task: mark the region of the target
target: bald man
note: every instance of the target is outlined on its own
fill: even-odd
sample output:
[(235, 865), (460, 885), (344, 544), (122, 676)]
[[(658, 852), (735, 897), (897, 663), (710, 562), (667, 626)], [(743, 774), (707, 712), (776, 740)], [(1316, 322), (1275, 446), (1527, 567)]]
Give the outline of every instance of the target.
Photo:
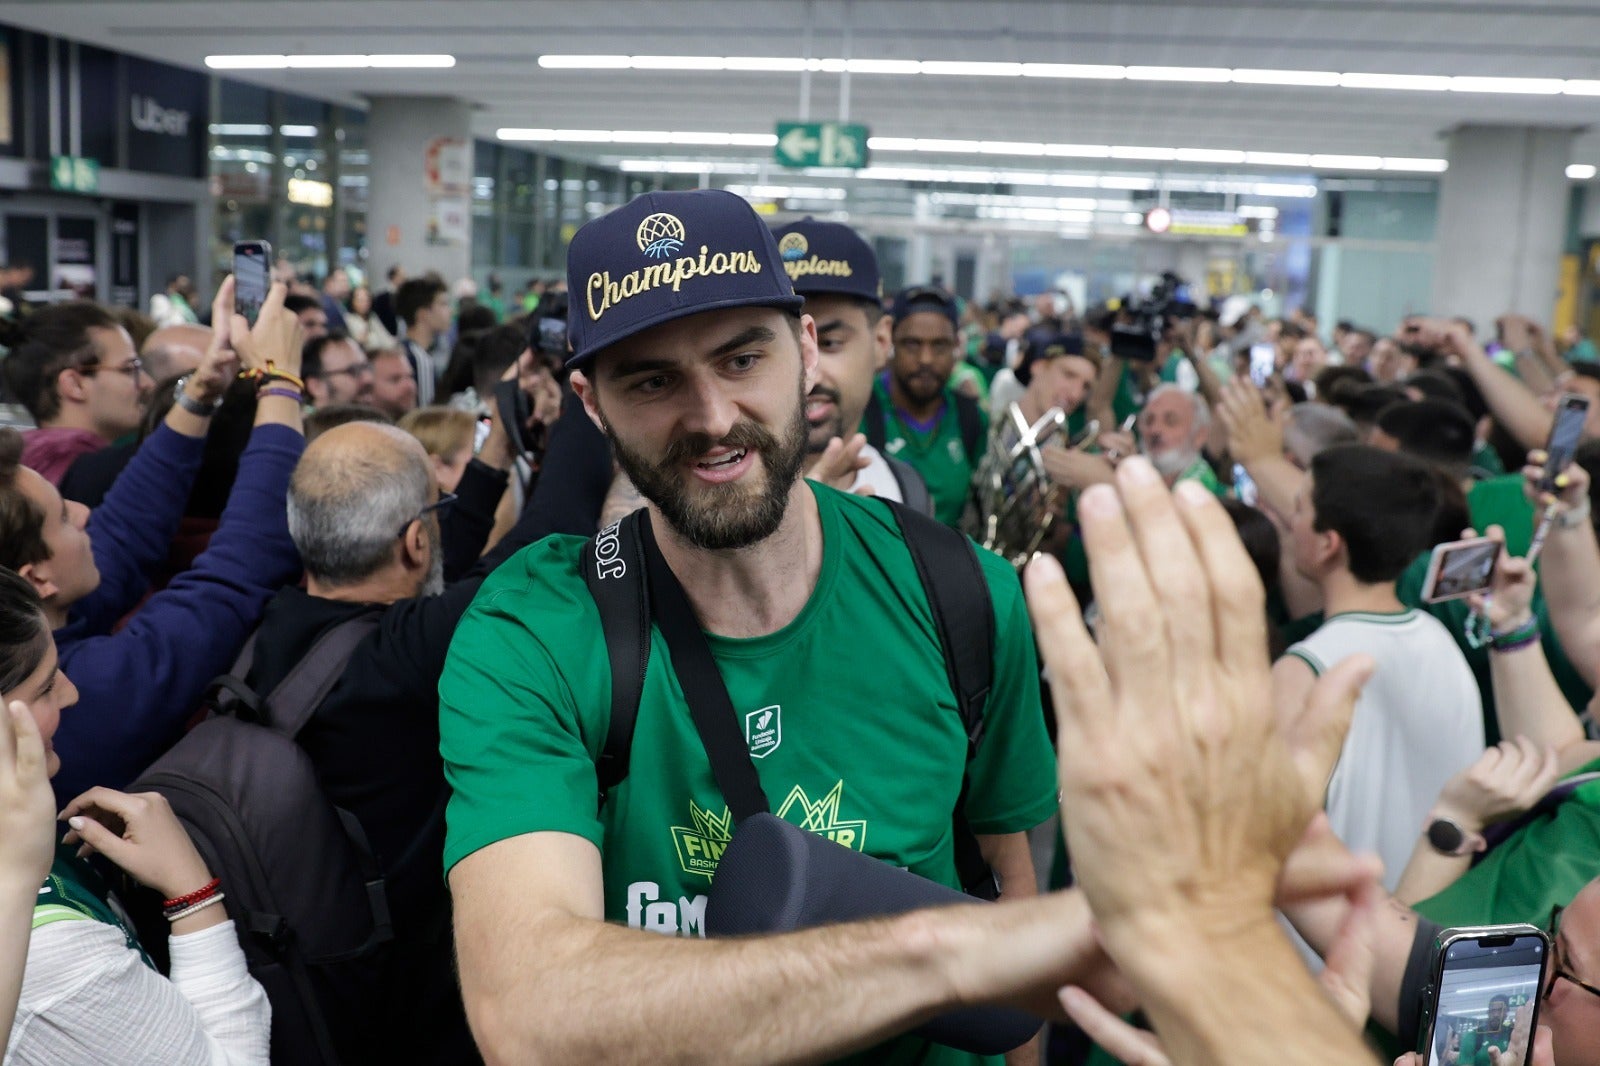
[[(441, 877), (445, 783), (439, 752), (437, 687), (452, 633), (486, 576), (539, 532), (530, 510), (490, 554), (480, 557), (513, 457), (499, 424), (463, 473), (454, 497), (442, 495), (429, 457), (414, 437), (388, 424), (356, 422), (329, 429), (308, 445), (290, 481), (287, 506), (289, 533), (305, 565), (306, 588), (285, 588), (266, 606), (247, 683), (257, 692), (272, 692), (321, 635), (347, 619), (374, 614), (378, 625), (358, 644), (342, 675), (297, 738), (314, 763), (330, 800), (356, 816), (379, 857), (413, 856), (403, 866), (385, 869), (397, 943), (392, 957), (365, 984), (384, 993), (369, 1004), (327, 1004), (333, 1040), (344, 1061), (475, 1062), (455, 982), (448, 935), (448, 899)], [(458, 566), (465, 575), (448, 581)]]
[(199, 367), (210, 342), (211, 332), (208, 328), (190, 324), (162, 326), (147, 338), (140, 352), (145, 371), (156, 384), (192, 373)]

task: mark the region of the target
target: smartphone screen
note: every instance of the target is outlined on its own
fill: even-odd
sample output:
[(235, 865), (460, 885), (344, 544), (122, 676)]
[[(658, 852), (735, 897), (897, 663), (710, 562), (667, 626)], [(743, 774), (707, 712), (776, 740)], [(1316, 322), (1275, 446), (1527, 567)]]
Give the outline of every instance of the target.
[(1241, 502), (1252, 507), (1257, 505), (1258, 499), (1258, 491), (1256, 485), (1241, 464), (1235, 464), (1232, 470), (1233, 486), (1236, 498)]
[(250, 325), (254, 325), (270, 288), (271, 247), (266, 241), (247, 241), (235, 243), (233, 273), (235, 284), (234, 303), (236, 312), (244, 317)]
[(1437, 545), (1434, 549), (1422, 592), (1424, 602), (1435, 603), (1461, 598), (1490, 588), (1500, 548), (1498, 543), (1488, 538), (1477, 538)]
[(1250, 378), (1257, 388), (1265, 388), (1276, 368), (1277, 349), (1275, 345), (1268, 343), (1257, 343), (1250, 346)]
[(1547, 491), (1553, 491), (1555, 478), (1572, 462), (1581, 439), (1589, 405), (1589, 399), (1581, 394), (1563, 394), (1558, 402), (1548, 442), (1545, 449), (1547, 456), (1543, 485)]
[(1549, 955), (1548, 937), (1531, 926), (1510, 926), (1468, 930), (1447, 930), (1440, 935), (1440, 955), (1436, 965), (1429, 1013), (1432, 1019), (1426, 1050), (1428, 1066), (1476, 1066), (1491, 1063), (1490, 1048), (1497, 1048), (1500, 1066), (1526, 1066), (1526, 1056), (1513, 1060), (1506, 1054), (1519, 1028), (1533, 1033)]

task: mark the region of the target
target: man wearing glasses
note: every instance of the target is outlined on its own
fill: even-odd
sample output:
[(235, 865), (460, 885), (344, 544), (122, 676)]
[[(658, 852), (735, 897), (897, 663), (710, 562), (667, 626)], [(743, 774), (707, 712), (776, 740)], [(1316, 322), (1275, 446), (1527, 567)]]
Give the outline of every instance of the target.
[(27, 409), (38, 427), (26, 435), (22, 462), (56, 486), (78, 456), (101, 449), (138, 428), (153, 382), (144, 371), (129, 335), (106, 310), (93, 303), (79, 301), (43, 308), (23, 323), (7, 322), (0, 334), (0, 344), (11, 350), (3, 363), (7, 388)]
[(372, 404), (374, 399), (375, 375), (367, 356), (357, 343), (345, 334), (336, 332), (307, 341), (303, 353), (302, 364), (308, 402), (312, 408), (322, 408), (338, 404)]
[(877, 381), (862, 424), (869, 443), (885, 455), (910, 464), (922, 476), (933, 498), (936, 518), (950, 525), (958, 525), (968, 500), (972, 477), (983, 455), (987, 434), (987, 419), (978, 403), (949, 386), (957, 360), (959, 311), (954, 297), (936, 286), (916, 286), (898, 293), (892, 306), (892, 353), (888, 369)]

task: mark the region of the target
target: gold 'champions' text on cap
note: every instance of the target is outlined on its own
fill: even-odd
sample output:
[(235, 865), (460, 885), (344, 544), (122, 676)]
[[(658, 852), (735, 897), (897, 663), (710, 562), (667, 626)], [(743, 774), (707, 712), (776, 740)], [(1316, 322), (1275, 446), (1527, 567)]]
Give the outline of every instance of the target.
[(850, 277), (854, 273), (848, 260), (827, 260), (814, 255), (806, 259), (810, 244), (801, 232), (789, 232), (781, 238), (778, 245), (785, 271), (793, 281), (808, 276)]
[(683, 283), (694, 278), (734, 274), (760, 274), (763, 270), (762, 256), (754, 249), (712, 253), (707, 245), (700, 245), (699, 254), (673, 258), (682, 248), (687, 236), (682, 220), (665, 212), (646, 216), (635, 233), (639, 250), (657, 262), (623, 275), (614, 281), (609, 271), (594, 272), (588, 277), (585, 294), (587, 310), (591, 321), (599, 321), (606, 311), (637, 295), (664, 286), (670, 286), (674, 292), (679, 291)]

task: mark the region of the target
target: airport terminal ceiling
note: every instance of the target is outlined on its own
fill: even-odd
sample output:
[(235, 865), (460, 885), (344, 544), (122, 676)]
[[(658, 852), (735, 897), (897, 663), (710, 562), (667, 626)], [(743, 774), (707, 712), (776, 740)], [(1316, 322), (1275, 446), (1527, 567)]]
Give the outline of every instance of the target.
[[(14, 24), (180, 64), (200, 66), (206, 56), (240, 54), (448, 54), (456, 61), (449, 69), (233, 70), (229, 76), (341, 102), (382, 94), (454, 95), (473, 104), (478, 135), (491, 139), (499, 130), (722, 133), (771, 136), (776, 121), (800, 118), (802, 82), (809, 80), (809, 119), (837, 120), (847, 91), (847, 118), (871, 128), (875, 165), (1039, 164), (1033, 145), (1192, 150), (1164, 164), (1257, 169), (1242, 159), (1315, 154), (1415, 161), (1443, 159), (1442, 133), (1463, 122), (1589, 126), (1600, 107), (1600, 3), (1526, 0), (1417, 0), (1052, 2), (1048, 0), (537, 0), (325, 0), (321, 2), (103, 2), (11, 0), (5, 18)], [(640, 151), (577, 141), (567, 149), (613, 159), (630, 155), (733, 158), (771, 156), (762, 146), (635, 145)], [(1021, 150), (988, 154), (918, 150), (917, 141), (994, 142)], [(1600, 162), (1600, 134), (1585, 133), (1575, 142), (1573, 162)], [(752, 70), (655, 69), (721, 58)], [(552, 57), (598, 57), (598, 69), (551, 68)], [(790, 68), (809, 56), (825, 68), (806, 76)], [(1068, 156), (1073, 168), (1118, 162)], [(838, 66), (852, 67), (846, 88)]]

